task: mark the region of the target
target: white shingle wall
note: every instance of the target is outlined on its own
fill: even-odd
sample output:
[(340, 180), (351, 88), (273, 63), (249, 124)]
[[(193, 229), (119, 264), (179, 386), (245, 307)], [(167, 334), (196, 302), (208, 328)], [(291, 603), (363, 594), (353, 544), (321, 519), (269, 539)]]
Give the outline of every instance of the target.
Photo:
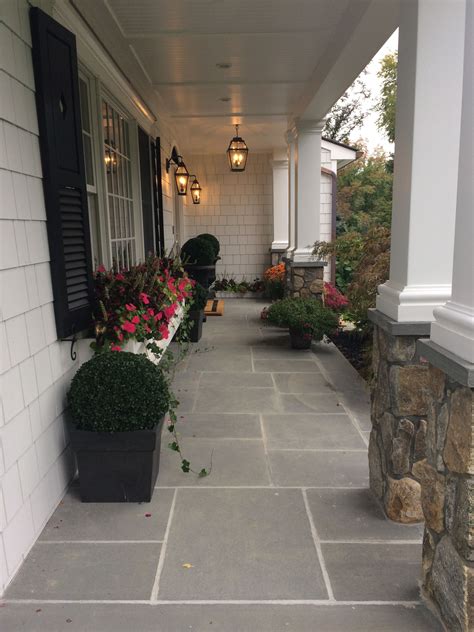
[(0, 0), (0, 285), (1, 297), (0, 332), (0, 594), (13, 575), (59, 501), (73, 473), (73, 458), (68, 447), (63, 415), (68, 386), (78, 364), (70, 360), (70, 344), (58, 342), (56, 338), (43, 191), (42, 184), (27, 2), (23, 0)]
[(273, 226), (272, 171), (270, 154), (257, 154), (250, 152), (245, 172), (241, 173), (232, 173), (229, 168), (226, 155), (189, 156), (188, 168), (196, 174), (203, 189), (201, 205), (193, 205), (190, 196), (187, 196), (184, 211), (184, 234), (186, 239), (207, 231), (217, 236), (221, 244), (221, 259), (217, 267), (217, 275), (250, 280), (262, 276), (264, 271), (271, 263), (270, 251), (273, 235)]

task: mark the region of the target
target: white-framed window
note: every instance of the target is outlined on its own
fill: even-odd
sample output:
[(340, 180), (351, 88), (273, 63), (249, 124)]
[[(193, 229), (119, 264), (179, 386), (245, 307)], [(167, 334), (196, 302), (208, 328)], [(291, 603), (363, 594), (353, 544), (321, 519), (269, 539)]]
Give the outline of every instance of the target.
[(99, 202), (100, 174), (97, 168), (97, 127), (95, 123), (95, 102), (93, 92), (92, 79), (80, 70), (79, 75), (79, 86), (81, 113), (81, 120), (86, 179), (92, 254), (95, 267), (103, 261), (103, 250), (101, 242), (101, 233), (99, 213)]

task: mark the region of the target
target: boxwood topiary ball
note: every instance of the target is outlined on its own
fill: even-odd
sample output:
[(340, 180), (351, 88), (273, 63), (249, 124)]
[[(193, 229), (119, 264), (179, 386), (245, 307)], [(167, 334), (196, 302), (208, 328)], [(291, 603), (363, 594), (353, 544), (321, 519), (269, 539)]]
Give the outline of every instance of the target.
[(169, 409), (170, 401), (170, 393), (161, 369), (143, 355), (126, 352), (105, 352), (95, 356), (79, 368), (72, 381), (68, 396), (69, 405), (75, 426), (81, 430), (104, 432), (117, 432), (152, 429)]
[(219, 254), (220, 250), (220, 243), (218, 239), (213, 235), (208, 233), (204, 233), (199, 235), (198, 234), (197, 238), (204, 239), (208, 240), (212, 245), (215, 251), (216, 258)]
[(211, 265), (215, 263), (216, 257), (215, 251), (213, 245), (208, 240), (199, 238), (191, 238), (182, 246), (181, 253), (181, 257), (186, 263), (196, 265)]

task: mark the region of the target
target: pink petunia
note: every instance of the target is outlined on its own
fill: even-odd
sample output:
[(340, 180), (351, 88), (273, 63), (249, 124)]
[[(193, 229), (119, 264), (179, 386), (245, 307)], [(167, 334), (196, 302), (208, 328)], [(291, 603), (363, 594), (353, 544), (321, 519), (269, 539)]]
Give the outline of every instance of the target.
[(176, 311), (176, 306), (177, 305), (173, 304), (169, 306), (164, 308), (164, 313), (167, 320), (168, 320), (173, 317)]
[(155, 322), (159, 321), (163, 319), (163, 312), (158, 312), (154, 317)]
[(139, 299), (145, 304), (149, 304), (149, 298), (147, 294), (143, 292), (142, 291), (139, 295)]
[(144, 321), (149, 321), (150, 317), (149, 314), (143, 314), (142, 318), (143, 318)]
[(111, 347), (111, 351), (121, 352), (119, 351), (121, 351), (121, 347), (117, 345), (112, 345)]
[(129, 321), (125, 321), (121, 326), (123, 330), (128, 332), (131, 333), (135, 333), (136, 329), (135, 324)]
[(138, 315), (134, 315), (131, 321), (131, 322), (135, 324), (139, 324), (140, 320), (139, 316)]
[(133, 312), (137, 309), (135, 305), (131, 303), (127, 303), (125, 306), (128, 311)]
[(154, 309), (152, 308), (148, 308), (147, 311), (149, 315), (154, 316)]
[(118, 340), (122, 342), (124, 338), (123, 334), (119, 331), (118, 333), (117, 331), (117, 336)]
[(105, 273), (106, 271), (106, 270), (105, 266), (101, 264), (101, 265), (98, 266), (97, 271), (99, 273)]
[(115, 279), (118, 281), (124, 281), (125, 279), (124, 275), (120, 273), (118, 273), (115, 275)]
[(164, 324), (163, 324), (159, 327), (159, 331), (163, 339), (168, 339), (169, 335), (169, 331), (168, 327)]

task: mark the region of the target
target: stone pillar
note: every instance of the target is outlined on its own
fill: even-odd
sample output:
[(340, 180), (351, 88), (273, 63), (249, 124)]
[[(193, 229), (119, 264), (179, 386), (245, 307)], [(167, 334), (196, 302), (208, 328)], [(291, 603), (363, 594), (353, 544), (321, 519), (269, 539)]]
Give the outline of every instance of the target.
[(430, 340), (417, 342), (417, 351), (429, 364), (427, 456), (425, 460), (416, 465), (415, 474), (422, 484), (422, 503), (425, 520), (425, 534), (423, 544), (423, 592), (439, 612), (446, 628), (452, 632), (474, 630), (474, 261), (472, 238), (474, 234), (473, 215), (473, 122), (474, 102), (473, 97), (474, 13), (472, 1), (467, 3), (461, 136), (455, 236), (455, 246), (451, 300), (443, 307), (436, 309)]
[(274, 152), (272, 164), (273, 174), (273, 239), (271, 248), (272, 258), (272, 265), (277, 264), (283, 255), (286, 254), (289, 244), (288, 240), (289, 224), (289, 187), (288, 164), (288, 157), (286, 151)]
[(303, 263), (293, 260), (286, 260), (287, 278), (287, 295), (293, 297), (300, 297), (307, 298), (312, 297), (321, 300), (324, 287), (324, 267), (327, 263), (318, 261)]
[(378, 288), (377, 309), (398, 322), (429, 322), (433, 320), (433, 308), (443, 304), (450, 298), (452, 269), (461, 111), (465, 0), (453, 2), (434, 2), (430, 0), (412, 0), (401, 3), (396, 126), (390, 279)]
[(429, 374), (427, 364), (420, 364), (415, 352), (417, 338), (429, 335), (429, 325), (414, 323), (409, 326), (392, 320), (376, 310), (370, 310), (369, 317), (374, 325), (372, 401), (371, 412), (372, 428), (369, 445), (369, 461), (370, 489), (383, 506), (388, 517), (395, 521), (405, 523), (418, 522), (424, 520), (421, 505), (421, 487), (415, 473), (416, 463), (426, 458), (426, 445)]

